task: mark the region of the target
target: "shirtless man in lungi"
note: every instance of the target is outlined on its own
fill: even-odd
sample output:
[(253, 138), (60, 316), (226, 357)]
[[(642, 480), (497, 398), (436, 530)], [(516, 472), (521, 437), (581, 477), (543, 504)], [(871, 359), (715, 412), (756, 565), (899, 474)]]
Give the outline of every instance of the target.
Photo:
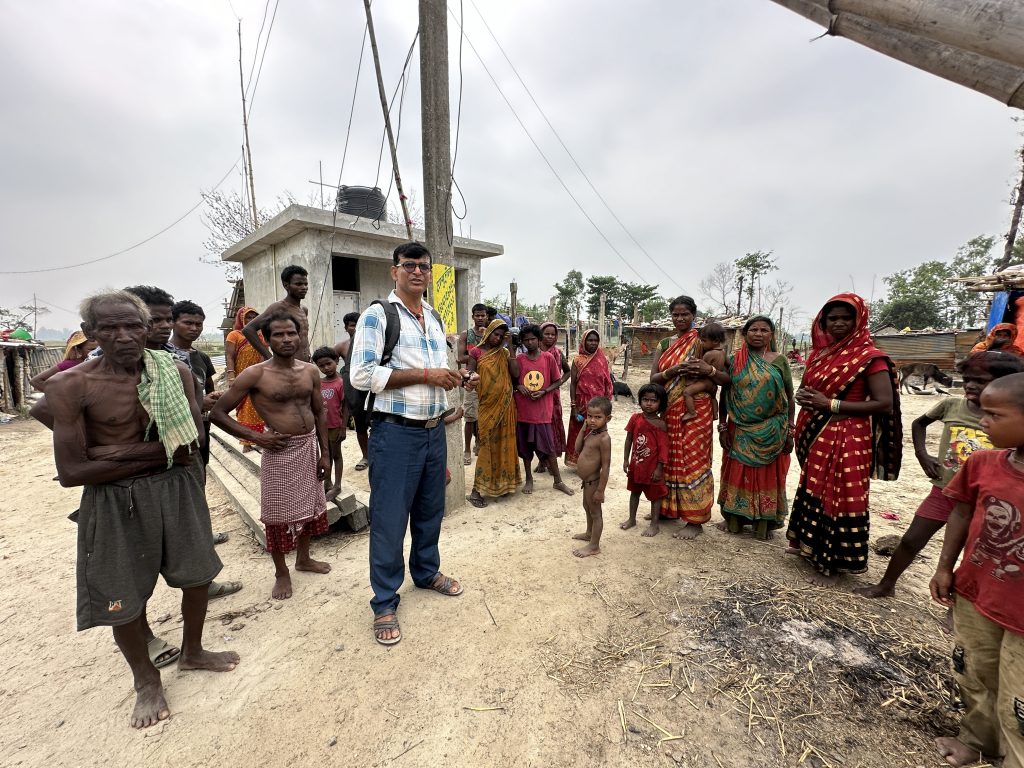
[(140, 729), (170, 717), (159, 672), (151, 661), (143, 628), (145, 607), (160, 574), (171, 587), (182, 589), (183, 636), (178, 664), (180, 670), (232, 671), (239, 661), (237, 652), (209, 652), (201, 646), (209, 584), (223, 566), (214, 549), (208, 506), (197, 474), (188, 465), (199, 460), (198, 441), (202, 426), (190, 372), (165, 352), (145, 349), (150, 322), (147, 307), (134, 295), (121, 291), (95, 295), (82, 303), (83, 330), (98, 343), (104, 354), (52, 378), (47, 387), (48, 411), (53, 421), (54, 451), (60, 482), (65, 487), (84, 486), (78, 528), (77, 588), (77, 629), (111, 625), (114, 639), (133, 672), (136, 700), (130, 723)]
[[(323, 481), (329, 465), (326, 422), (320, 391), (320, 372), (316, 365), (295, 359), (301, 344), (299, 323), (292, 313), (281, 311), (269, 315), (262, 330), (273, 355), (271, 359), (245, 369), (215, 405), (211, 413), (212, 422), (234, 436), (250, 441), (263, 449), (260, 474), (261, 496), (261, 518), (266, 530), (266, 549), (272, 556), (276, 571), (272, 595), (275, 600), (292, 597), (292, 585), (285, 555), (296, 549), (295, 570), (325, 574), (332, 569), (328, 563), (313, 560), (309, 555), (310, 536), (326, 533), (328, 529)], [(237, 422), (229, 413), (248, 395), (267, 426), (264, 432), (257, 433)]]

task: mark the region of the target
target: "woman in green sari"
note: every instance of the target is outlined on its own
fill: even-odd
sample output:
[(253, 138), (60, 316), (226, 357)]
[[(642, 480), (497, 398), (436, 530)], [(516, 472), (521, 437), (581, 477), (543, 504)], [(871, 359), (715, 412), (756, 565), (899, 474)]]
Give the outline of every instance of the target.
[(724, 518), (719, 529), (738, 534), (746, 524), (751, 524), (756, 538), (768, 539), (774, 529), (782, 527), (787, 513), (786, 482), (792, 452), (795, 407), (791, 373), (786, 358), (774, 349), (775, 328), (771, 320), (763, 315), (748, 320), (742, 328), (743, 344), (730, 362), (728, 371), (732, 380), (721, 396), (719, 425), (720, 441), (724, 452), (718, 501)]

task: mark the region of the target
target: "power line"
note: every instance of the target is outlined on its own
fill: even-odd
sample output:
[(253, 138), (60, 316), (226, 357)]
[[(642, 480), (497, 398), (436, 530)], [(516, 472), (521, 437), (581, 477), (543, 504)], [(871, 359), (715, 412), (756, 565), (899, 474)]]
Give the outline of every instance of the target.
[[(256, 62), (259, 52), (259, 46), (265, 26), (271, 0), (266, 0), (265, 6), (260, 28), (257, 37), (257, 41), (254, 47), (254, 56), (249, 75), (247, 79), (249, 84), (253, 83), (252, 79), (256, 66)], [(247, 84), (245, 91), (246, 98), (249, 96), (249, 87)]]
[[(646, 283), (646, 279), (622, 254), (600, 228), (575, 196), (544, 153), (537, 142), (527, 128), (510, 101), (498, 84), (469, 37), (463, 32), (466, 42), (474, 53), (494, 86), (501, 96), (523, 130), (552, 173), (586, 219), (614, 253), (637, 277)], [(455, 18), (454, 12), (449, 8), (449, 13)]]
[[(459, 0), (460, 16), (460, 33), (458, 55), (459, 84), (457, 106), (455, 137), (451, 163), (450, 177), (451, 183), (448, 189), (446, 205), (452, 209), (452, 213), (461, 220), (465, 219), (468, 214), (468, 207), (464, 196), (454, 177), (454, 173), (458, 152), (461, 123), (461, 113), (464, 81), (463, 74), (463, 42), (465, 38), (464, 29), (464, 9), (463, 0)], [(454, 209), (452, 205), (452, 186), (457, 189), (462, 199), (464, 210), (463, 215), (454, 214)], [(454, 233), (453, 228), (446, 231), (449, 246), (453, 244)]]
[[(80, 267), (104, 261), (134, 250), (151, 241), (169, 230), (181, 222), (202, 205), (205, 199), (201, 196), (198, 202), (187, 211), (162, 229), (146, 238), (128, 247), (111, 254), (101, 257), (77, 263), (49, 268), (25, 270), (0, 271), (4, 275), (29, 274), (45, 273)], [(219, 188), (232, 172), (238, 167), (239, 157), (232, 166), (210, 191), (214, 191)]]
[(278, 8), (279, 0), (275, 0), (275, 4), (267, 34), (265, 39), (258, 69), (256, 73), (256, 78), (255, 82), (252, 86), (252, 91), (249, 97), (249, 101), (248, 114), (251, 120), (251, 113), (253, 109), (253, 105), (256, 92), (262, 71), (264, 61)]
[(659, 264), (642, 245), (615, 213), (608, 203), (598, 190), (565, 143), (533, 95), (505, 50), (502, 46), (481, 12), (473, 0), (469, 0), (474, 9), (523, 88), (553, 134), (581, 175), (612, 217), (632, 241), (660, 272), (666, 276), (679, 290), (684, 290), (674, 277)]

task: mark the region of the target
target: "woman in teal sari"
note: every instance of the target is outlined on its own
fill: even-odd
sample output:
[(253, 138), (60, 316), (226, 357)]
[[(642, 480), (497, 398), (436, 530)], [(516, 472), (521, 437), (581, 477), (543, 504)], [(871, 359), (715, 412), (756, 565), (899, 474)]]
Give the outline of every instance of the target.
[(729, 364), (730, 382), (721, 396), (719, 425), (720, 441), (724, 452), (718, 501), (725, 521), (718, 526), (731, 533), (739, 533), (746, 524), (751, 524), (756, 538), (768, 539), (774, 529), (782, 527), (787, 513), (786, 480), (792, 451), (795, 407), (791, 373), (786, 358), (774, 349), (775, 328), (769, 317), (757, 316), (748, 320), (742, 329), (743, 343)]

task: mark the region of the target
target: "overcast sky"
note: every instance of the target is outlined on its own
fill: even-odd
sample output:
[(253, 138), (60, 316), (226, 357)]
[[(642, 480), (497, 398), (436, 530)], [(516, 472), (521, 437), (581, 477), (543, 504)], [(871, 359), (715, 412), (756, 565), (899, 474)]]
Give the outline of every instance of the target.
[[(466, 33), (549, 159), (622, 256), (618, 257), (570, 199), (509, 110), (469, 46), (464, 46), (462, 117), (455, 175), (469, 206), (462, 233), (505, 245), (505, 256), (484, 262), (484, 297), (503, 291), (516, 278), (523, 300), (545, 303), (568, 269), (660, 284), (662, 294), (691, 293), (702, 303), (698, 285), (714, 264), (753, 250), (773, 250), (799, 306), (809, 314), (838, 289), (881, 295), (883, 275), (931, 259), (948, 257), (972, 236), (1005, 232), (1018, 136), (1008, 107), (841, 39), (809, 40), (822, 30), (768, 0), (641, 0), (625, 3), (608, 0), (473, 0), (559, 134), (615, 212), (657, 263), (638, 250), (589, 189), (524, 92), (469, 1), (465, 2)], [(0, 271), (50, 268), (102, 257), (149, 237), (189, 210), (239, 159), (241, 137), (235, 13), (242, 17), (247, 75), (265, 6), (260, 0), (0, 2), (0, 87), (4, 106), (0, 137), (5, 157), (0, 178)], [(285, 190), (305, 200), (322, 161), (325, 182), (338, 178), (365, 17), (359, 0), (282, 0), (278, 8), (250, 116), (257, 201), (268, 206)], [(36, 295), (54, 309), (40, 324), (58, 328), (78, 323), (72, 311), (87, 292), (147, 282), (203, 304), (218, 321), (229, 289), (219, 268), (200, 264), (206, 232), (198, 211), (140, 248), (90, 266), (26, 275), (0, 275), (0, 307), (18, 305)], [(343, 183), (387, 186), (389, 166), (376, 179), (382, 122), (368, 49), (358, 91)], [(417, 25), (415, 0), (377, 2), (375, 21), (388, 91), (393, 89)], [(421, 186), (417, 54), (403, 113), (399, 158), (403, 178), (417, 194)], [(453, 120), (458, 86), (458, 28), (451, 17)], [(242, 189), (240, 170), (234, 170), (221, 189)]]

